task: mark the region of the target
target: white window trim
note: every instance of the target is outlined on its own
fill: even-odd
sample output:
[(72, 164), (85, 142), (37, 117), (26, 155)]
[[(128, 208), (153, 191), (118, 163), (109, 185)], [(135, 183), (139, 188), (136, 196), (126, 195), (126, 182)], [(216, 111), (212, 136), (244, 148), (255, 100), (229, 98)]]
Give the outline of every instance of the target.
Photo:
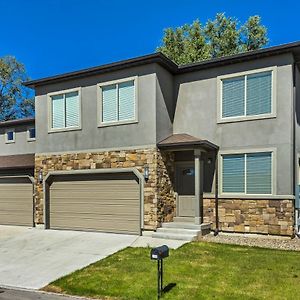
[(30, 138), (30, 129), (34, 129), (36, 128), (32, 126), (28, 126), (30, 127), (27, 127), (27, 141), (30, 142), (36, 141), (36, 137), (34, 138)]
[[(219, 151), (218, 156), (218, 171), (219, 189), (218, 191), (220, 199), (222, 196), (229, 197), (246, 197), (244, 196), (251, 197), (260, 197), (277, 196), (277, 148), (263, 148), (247, 149), (243, 148), (245, 149), (241, 149), (227, 150)], [(223, 170), (223, 155), (240, 154), (262, 153), (271, 151), (271, 162), (272, 166), (271, 175), (272, 177), (271, 194), (249, 194), (245, 192), (243, 193), (237, 192), (239, 193), (229, 193), (223, 192), (223, 180), (222, 176)], [(245, 183), (246, 181), (246, 175), (245, 177)]]
[[(6, 144), (10, 144), (15, 143), (16, 137), (16, 135), (15, 128), (8, 128), (10, 129), (6, 129), (5, 132), (5, 142)], [(8, 140), (7, 137), (7, 133), (9, 132), (13, 132), (13, 140)]]
[[(277, 66), (262, 68), (253, 70), (230, 74), (219, 76), (217, 78), (217, 123), (223, 123), (236, 122), (254, 120), (276, 118), (277, 96)], [(266, 72), (270, 71), (272, 72), (272, 80), (271, 103), (271, 113), (247, 116), (247, 115), (242, 116), (228, 117), (222, 117), (222, 111), (223, 101), (222, 102), (223, 93), (222, 95), (223, 90), (222, 81), (225, 79), (229, 79), (239, 77)], [(245, 94), (246, 92), (246, 84), (245, 86)], [(246, 106), (246, 100), (245, 103)]]
[[(130, 77), (117, 80), (110, 81), (97, 84), (97, 119), (98, 127), (105, 127), (112, 126), (129, 124), (138, 123), (138, 76), (133, 76), (135, 77)], [(134, 110), (135, 118), (131, 120), (122, 121), (104, 122), (102, 120), (102, 88), (106, 86), (123, 83), (123, 82), (127, 82), (130, 81), (134, 81), (134, 87), (135, 91), (134, 95), (135, 99), (134, 105), (135, 105)]]
[[(81, 91), (81, 87), (77, 87), (79, 88), (68, 89), (50, 93), (47, 94), (48, 104), (48, 133), (61, 132), (70, 131), (81, 130), (82, 128), (82, 104)], [(71, 92), (78, 92), (79, 102), (79, 126), (66, 127), (62, 128), (52, 128), (52, 99), (51, 97), (68, 93), (70, 93)]]

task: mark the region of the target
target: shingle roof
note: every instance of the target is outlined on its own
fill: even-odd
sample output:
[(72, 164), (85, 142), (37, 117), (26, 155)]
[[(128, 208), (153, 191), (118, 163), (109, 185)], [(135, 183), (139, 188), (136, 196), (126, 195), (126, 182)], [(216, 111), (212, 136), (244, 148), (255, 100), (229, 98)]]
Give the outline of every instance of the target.
[(32, 124), (35, 122), (35, 118), (22, 118), (24, 119), (20, 119), (4, 121), (0, 122), (0, 127), (6, 127), (19, 125)]
[(175, 144), (180, 143), (189, 143), (198, 142), (202, 140), (200, 139), (195, 137), (188, 134), (173, 134), (168, 137), (160, 142), (159, 141), (159, 145)]
[(20, 155), (14, 155), (4, 156), (0, 156), (0, 169), (10, 169), (29, 168), (33, 168), (34, 166), (34, 161), (35, 155), (33, 154), (24, 154)]
[(206, 149), (207, 150), (217, 150), (218, 146), (206, 140), (201, 139), (190, 135), (188, 134), (183, 133), (181, 134), (173, 134), (158, 143), (157, 146), (162, 149), (180, 148), (193, 147), (191, 148), (201, 147)]

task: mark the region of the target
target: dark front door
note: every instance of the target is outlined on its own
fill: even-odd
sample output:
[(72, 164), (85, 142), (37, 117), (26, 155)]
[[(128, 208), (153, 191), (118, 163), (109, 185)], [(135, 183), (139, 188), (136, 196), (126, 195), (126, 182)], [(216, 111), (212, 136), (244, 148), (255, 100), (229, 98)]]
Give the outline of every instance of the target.
[(178, 163), (176, 170), (176, 184), (178, 196), (178, 215), (183, 217), (194, 217), (195, 215), (194, 211), (195, 203), (195, 173), (194, 162), (188, 162), (186, 163)]

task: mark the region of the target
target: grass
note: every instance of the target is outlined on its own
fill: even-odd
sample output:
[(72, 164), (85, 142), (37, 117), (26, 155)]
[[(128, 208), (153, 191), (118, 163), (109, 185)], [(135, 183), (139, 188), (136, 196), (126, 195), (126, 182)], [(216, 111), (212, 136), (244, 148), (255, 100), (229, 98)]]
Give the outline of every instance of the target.
[[(164, 285), (175, 283), (175, 287), (165, 294), (161, 299), (231, 299), (273, 299), (300, 299), (299, 293), (300, 277), (300, 252), (284, 251), (229, 245), (198, 242), (188, 244), (176, 250), (171, 250), (170, 257), (165, 259), (164, 268)], [(90, 297), (105, 299), (156, 299), (156, 262), (150, 260), (150, 249), (140, 248), (127, 248), (103, 260), (97, 262), (81, 270), (77, 271), (54, 282), (45, 288), (45, 290)]]

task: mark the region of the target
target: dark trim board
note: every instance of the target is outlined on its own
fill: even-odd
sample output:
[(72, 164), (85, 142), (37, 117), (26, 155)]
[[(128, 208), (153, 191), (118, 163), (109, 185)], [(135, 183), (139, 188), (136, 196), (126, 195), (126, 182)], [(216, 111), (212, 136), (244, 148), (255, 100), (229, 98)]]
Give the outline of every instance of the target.
[(0, 176), (14, 176), (27, 175), (33, 177), (34, 175), (34, 169), (32, 168), (12, 168), (10, 169), (0, 169)]

